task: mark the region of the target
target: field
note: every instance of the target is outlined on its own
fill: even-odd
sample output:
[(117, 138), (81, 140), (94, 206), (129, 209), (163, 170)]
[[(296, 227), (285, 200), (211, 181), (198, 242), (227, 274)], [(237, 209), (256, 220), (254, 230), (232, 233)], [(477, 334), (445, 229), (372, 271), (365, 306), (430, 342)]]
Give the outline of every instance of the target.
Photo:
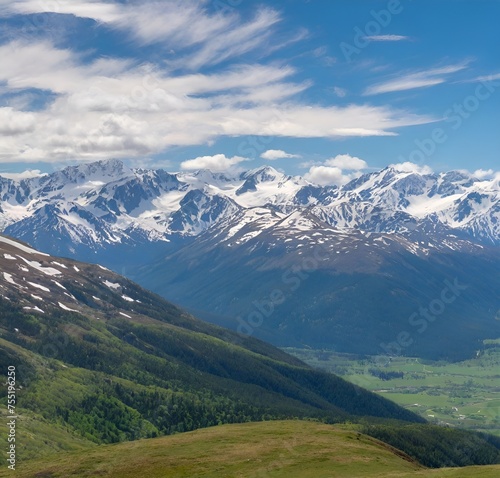
[[(150, 478), (185, 477), (243, 477), (247, 478), (282, 477), (320, 478), (345, 477), (433, 477), (440, 478), (499, 477), (500, 467), (494, 466), (431, 470), (423, 468), (398, 451), (376, 440), (344, 427), (321, 424), (314, 421), (277, 421), (220, 426), (164, 437), (96, 447), (82, 452), (60, 453), (20, 465), (14, 474), (19, 478), (65, 478), (70, 477), (135, 478), (142, 476)], [(12, 472), (5, 468), (0, 471), (0, 477), (12, 476)]]
[(392, 400), (420, 414), (429, 421), (438, 424), (448, 424), (458, 427), (482, 431), (500, 436), (500, 346), (497, 341), (488, 341), (483, 349), (475, 358), (462, 362), (454, 363), (425, 361), (418, 358), (359, 356), (307, 349), (289, 349), (285, 350), (315, 367), (333, 372), (352, 382)]

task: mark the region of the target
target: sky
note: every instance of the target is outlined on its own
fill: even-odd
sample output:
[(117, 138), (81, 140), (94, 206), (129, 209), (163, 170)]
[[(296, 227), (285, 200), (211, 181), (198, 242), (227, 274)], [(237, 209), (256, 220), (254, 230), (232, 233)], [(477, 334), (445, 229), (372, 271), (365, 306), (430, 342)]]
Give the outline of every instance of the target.
[(218, 171), (254, 169), (266, 164), (321, 184), (341, 184), (363, 173), (389, 166), (424, 172), (465, 169), (485, 178), (498, 172), (500, 141), (500, 28), (500, 1), (496, 0), (186, 0), (7, 0), (0, 0), (0, 174), (28, 176), (83, 162), (119, 157), (131, 166), (162, 168), (172, 171), (206, 168)]

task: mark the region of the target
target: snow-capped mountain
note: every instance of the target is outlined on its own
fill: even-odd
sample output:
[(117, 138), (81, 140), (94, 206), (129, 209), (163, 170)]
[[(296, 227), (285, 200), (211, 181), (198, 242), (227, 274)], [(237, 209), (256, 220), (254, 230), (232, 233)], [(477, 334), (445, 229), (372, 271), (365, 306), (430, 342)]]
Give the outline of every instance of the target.
[[(271, 221), (278, 221), (295, 212), (306, 209), (320, 220), (337, 229), (379, 233), (396, 233), (409, 238), (417, 231), (424, 231), (426, 236), (455, 236), (480, 244), (500, 244), (500, 179), (481, 180), (469, 174), (455, 171), (438, 174), (423, 174), (399, 171), (389, 168), (362, 176), (341, 187), (319, 187), (302, 178), (288, 176), (270, 167), (265, 167), (233, 176), (204, 170), (191, 173), (169, 173), (163, 170), (128, 169), (117, 159), (69, 167), (61, 171), (34, 178), (17, 181), (0, 177), (0, 229), (51, 253), (75, 254), (85, 249), (94, 253), (118, 244), (164, 243), (196, 236), (234, 221), (235, 227), (252, 222), (256, 209), (264, 209)], [(262, 226), (261, 214), (254, 228), (256, 234)], [(57, 230), (57, 242), (52, 240)]]

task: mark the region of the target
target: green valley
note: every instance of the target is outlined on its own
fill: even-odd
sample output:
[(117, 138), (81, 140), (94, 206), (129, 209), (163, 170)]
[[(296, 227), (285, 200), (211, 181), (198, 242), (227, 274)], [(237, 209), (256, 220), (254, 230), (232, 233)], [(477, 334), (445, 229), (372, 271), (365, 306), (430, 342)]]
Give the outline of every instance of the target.
[(486, 341), (475, 357), (465, 361), (452, 363), (441, 361), (433, 361), (410, 357), (362, 356), (335, 353), (327, 350), (289, 349), (285, 350), (314, 367), (332, 372), (358, 385), (373, 391), (419, 414), (430, 422), (462, 428), (482, 431), (500, 436), (500, 373), (500, 344), (496, 341)]

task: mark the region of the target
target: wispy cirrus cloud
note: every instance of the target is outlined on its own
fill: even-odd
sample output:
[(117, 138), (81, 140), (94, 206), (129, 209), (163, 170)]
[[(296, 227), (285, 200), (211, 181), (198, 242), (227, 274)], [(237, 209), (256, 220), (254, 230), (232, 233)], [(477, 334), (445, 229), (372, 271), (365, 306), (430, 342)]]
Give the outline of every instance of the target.
[(500, 71), (499, 73), (495, 73), (491, 74), (478, 76), (471, 79), (464, 80), (461, 82), (466, 83), (487, 82), (491, 82), (495, 81), (500, 80)]
[(115, 30), (122, 30), (141, 45), (150, 45), (160, 43), (168, 46), (169, 50), (175, 53), (169, 63), (172, 68), (190, 69), (195, 70), (207, 65), (215, 65), (253, 50), (267, 43), (273, 28), (280, 20), (279, 12), (271, 8), (259, 8), (253, 18), (245, 22), (235, 13), (227, 14), (209, 13), (204, 1), (186, 0), (168, 0), (163, 2), (151, 0), (140, 2), (123, 3), (116, 1), (104, 1), (59, 0), (52, 2), (41, 2), (37, 0), (19, 0), (9, 1), (1, 0), (0, 5), (0, 17), (15, 14), (35, 14), (52, 13), (89, 19)]
[(389, 34), (385, 34), (387, 35), (374, 35), (366, 36), (363, 38), (370, 41), (381, 42), (390, 42), (407, 41), (411, 40), (411, 38), (407, 36), (401, 35)]
[(448, 80), (448, 76), (452, 74), (463, 70), (467, 68), (469, 61), (465, 61), (460, 63), (436, 68), (408, 73), (396, 76), (384, 81), (375, 84), (365, 89), (364, 94), (365, 96), (385, 93), (402, 91), (433, 86), (444, 83)]

